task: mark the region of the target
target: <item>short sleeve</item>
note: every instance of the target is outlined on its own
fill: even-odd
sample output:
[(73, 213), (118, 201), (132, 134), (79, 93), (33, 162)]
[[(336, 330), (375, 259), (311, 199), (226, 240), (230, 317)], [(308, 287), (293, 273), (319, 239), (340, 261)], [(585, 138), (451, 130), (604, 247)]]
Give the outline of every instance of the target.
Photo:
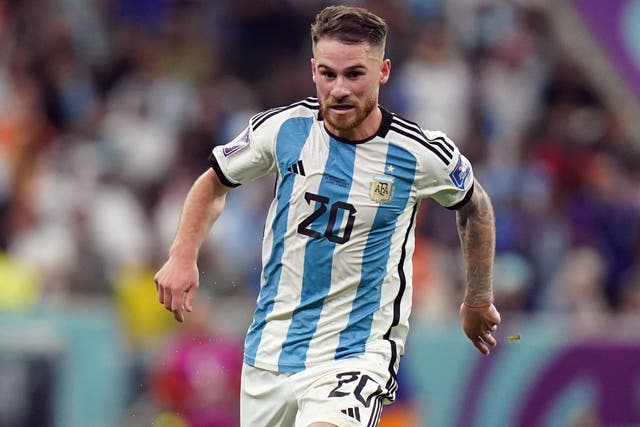
[(255, 131), (249, 126), (229, 143), (214, 148), (209, 157), (209, 163), (216, 173), (223, 184), (230, 187), (236, 187), (270, 173), (276, 169), (275, 158), (273, 151), (274, 143), (273, 137), (263, 127), (259, 131)]
[(419, 170), (417, 184), (418, 196), (422, 198), (431, 198), (444, 207), (451, 209), (457, 209), (463, 206), (470, 198), (473, 192), (474, 177), (471, 163), (459, 150), (457, 146), (444, 134), (440, 132), (424, 132), (432, 144), (431, 150), (424, 150), (424, 154), (420, 160), (421, 166)]

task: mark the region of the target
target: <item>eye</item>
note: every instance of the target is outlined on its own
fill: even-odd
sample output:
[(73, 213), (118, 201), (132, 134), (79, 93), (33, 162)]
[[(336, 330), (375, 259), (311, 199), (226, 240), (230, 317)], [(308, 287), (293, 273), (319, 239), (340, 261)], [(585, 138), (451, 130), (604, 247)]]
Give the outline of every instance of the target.
[(358, 78), (363, 75), (363, 73), (359, 71), (351, 71), (347, 73), (347, 76), (348, 78), (353, 80)]
[(325, 70), (320, 72), (320, 75), (326, 79), (334, 79), (336, 76), (334, 72)]

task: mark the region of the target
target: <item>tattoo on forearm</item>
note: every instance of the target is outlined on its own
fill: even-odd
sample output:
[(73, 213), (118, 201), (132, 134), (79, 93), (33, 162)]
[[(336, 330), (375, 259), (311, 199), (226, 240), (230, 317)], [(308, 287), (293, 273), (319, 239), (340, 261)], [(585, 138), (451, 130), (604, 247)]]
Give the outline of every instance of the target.
[(457, 225), (466, 267), (466, 285), (465, 302), (472, 304), (493, 302), (492, 280), (495, 249), (495, 221), (492, 207), (489, 197), (477, 183), (474, 195), (469, 204), (461, 209), (457, 215)]

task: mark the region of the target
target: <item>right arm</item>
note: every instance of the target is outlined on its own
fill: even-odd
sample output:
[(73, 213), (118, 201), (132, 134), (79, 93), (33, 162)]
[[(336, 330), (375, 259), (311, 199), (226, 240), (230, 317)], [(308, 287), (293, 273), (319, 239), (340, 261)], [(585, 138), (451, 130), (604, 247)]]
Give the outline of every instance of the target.
[(183, 208), (176, 235), (169, 251), (169, 258), (156, 274), (154, 279), (159, 295), (159, 302), (164, 305), (167, 310), (172, 311), (175, 319), (181, 323), (184, 319), (183, 310), (192, 311), (192, 302), (199, 285), (199, 274), (197, 266), (197, 259), (199, 250), (212, 226), (222, 212), (225, 204), (226, 194), (231, 188), (222, 184), (213, 169), (208, 169), (195, 182), (188, 193)]

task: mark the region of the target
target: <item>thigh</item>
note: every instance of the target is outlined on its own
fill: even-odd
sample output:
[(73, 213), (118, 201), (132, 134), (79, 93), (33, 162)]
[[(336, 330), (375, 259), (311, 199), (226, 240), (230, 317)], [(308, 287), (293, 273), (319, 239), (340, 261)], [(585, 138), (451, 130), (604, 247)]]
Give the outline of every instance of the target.
[(241, 383), (240, 412), (241, 427), (271, 426), (276, 427), (290, 427), (294, 425), (297, 411), (297, 404), (289, 383), (291, 375), (259, 369), (243, 364)]
[(390, 394), (386, 387), (388, 377), (387, 368), (360, 359), (334, 362), (325, 368), (319, 370), (315, 368), (304, 374), (307, 389), (300, 393), (298, 401), (298, 415), (296, 419), (295, 427), (307, 427), (315, 422), (324, 422), (333, 424), (340, 427), (372, 427), (378, 424), (382, 410), (383, 402), (389, 401)]

